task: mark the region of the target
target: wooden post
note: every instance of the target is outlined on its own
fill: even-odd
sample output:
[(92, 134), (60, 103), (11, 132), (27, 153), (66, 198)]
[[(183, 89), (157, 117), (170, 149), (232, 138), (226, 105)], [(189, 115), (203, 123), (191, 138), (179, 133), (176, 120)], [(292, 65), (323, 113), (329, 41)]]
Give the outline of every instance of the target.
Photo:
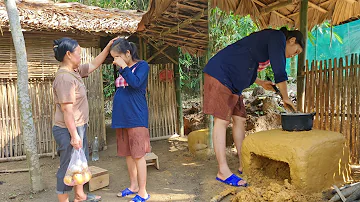
[(180, 67), (178, 63), (178, 65), (174, 64), (175, 82), (176, 100), (177, 105), (178, 119), (179, 123), (178, 128), (179, 134), (180, 136), (184, 136), (184, 129), (183, 114), (182, 103), (181, 88)]
[(303, 34), (305, 44), (302, 53), (299, 55), (298, 60), (297, 81), (297, 110), (300, 111), (304, 111), (304, 82), (304, 77), (303, 73), (305, 69), (306, 54), (307, 46), (307, 41), (308, 21), (308, 0), (302, 0), (301, 2), (300, 15), (300, 30)]
[[(212, 55), (213, 44), (210, 42), (212, 41), (210, 33), (211, 26), (210, 22), (211, 12), (211, 1), (208, 1), (208, 21), (208, 39), (209, 37), (208, 44), (208, 48), (206, 58), (206, 64), (211, 57)], [(209, 130), (209, 148), (212, 149), (213, 149), (213, 135), (214, 117), (211, 115), (209, 115), (209, 124), (208, 122)]]

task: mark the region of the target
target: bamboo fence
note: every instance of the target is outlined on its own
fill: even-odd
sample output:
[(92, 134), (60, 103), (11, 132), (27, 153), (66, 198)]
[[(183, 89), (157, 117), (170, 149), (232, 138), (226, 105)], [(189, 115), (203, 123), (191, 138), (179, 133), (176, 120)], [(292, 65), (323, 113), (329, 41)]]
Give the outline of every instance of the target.
[(359, 163), (359, 151), (360, 119), (359, 117), (360, 113), (360, 68), (359, 55), (354, 54), (348, 57), (338, 59), (319, 61), (312, 61), (310, 65), (307, 62), (305, 73), (305, 112), (316, 112), (314, 119), (314, 128), (339, 132), (343, 134), (347, 140), (347, 144), (350, 149), (352, 163)]
[(163, 70), (170, 70), (174, 73), (174, 64), (151, 64), (150, 67), (147, 92), (147, 98), (149, 110), (149, 126), (150, 136), (152, 140), (163, 139), (168, 137), (176, 133), (177, 129), (177, 117), (176, 102), (175, 87), (175, 83), (174, 79), (171, 81), (160, 81), (159, 77), (159, 73)]
[[(16, 73), (14, 78), (10, 77), (0, 78), (0, 162), (5, 161), (24, 159), (24, 147), (20, 125), (20, 121), (19, 108), (17, 104), (17, 94)], [(36, 138), (39, 156), (47, 156), (55, 154), (56, 148), (52, 134), (53, 117), (54, 113), (52, 86), (54, 71), (51, 69), (46, 72), (46, 77), (29, 77), (29, 92), (32, 103), (33, 115), (34, 123), (36, 131)], [(104, 112), (103, 84), (101, 67), (84, 79), (87, 89), (87, 93), (89, 105), (89, 113), (90, 119), (87, 133), (88, 141), (90, 144), (96, 135), (99, 137), (100, 147), (106, 145), (105, 117)], [(100, 49), (96, 48), (83, 48), (82, 53), (82, 62), (87, 63), (100, 53)], [(6, 69), (5, 65), (0, 63), (0, 69)], [(35, 69), (30, 66), (29, 71)]]

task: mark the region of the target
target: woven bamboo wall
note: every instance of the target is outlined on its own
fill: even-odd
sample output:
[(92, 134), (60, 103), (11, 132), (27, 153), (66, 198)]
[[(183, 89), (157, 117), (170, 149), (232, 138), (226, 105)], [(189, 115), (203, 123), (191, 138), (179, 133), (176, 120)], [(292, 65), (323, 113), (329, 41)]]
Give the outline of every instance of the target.
[[(37, 134), (37, 142), (39, 154), (49, 154), (54, 152), (53, 138), (51, 132), (53, 116), (53, 101), (52, 88), (53, 76), (58, 66), (58, 62), (54, 58), (52, 50), (52, 40), (65, 36), (65, 34), (47, 33), (25, 33), (25, 40), (27, 48), (29, 65), (29, 91), (32, 102), (34, 123)], [(0, 147), (0, 161), (17, 159), (24, 156), (24, 146), (21, 138), (19, 111), (17, 104), (16, 67), (16, 61), (14, 49), (12, 45), (12, 40), (9, 33), (5, 32), (3, 37), (0, 37)], [(96, 134), (99, 138), (102, 147), (106, 144), (105, 122), (104, 121), (103, 86), (101, 69), (99, 68), (84, 80), (88, 90), (88, 97), (90, 112), (90, 120), (88, 132), (88, 137), (90, 144)], [(79, 41), (80, 45), (84, 47), (94, 46), (96, 48), (83, 48), (82, 53), (82, 57), (83, 63), (91, 61), (101, 51), (98, 47), (99, 38), (91, 37), (86, 38), (82, 37)], [(66, 36), (77, 39), (82, 36), (72, 36), (68, 34)]]
[[(98, 48), (100, 40), (98, 36), (82, 36), (66, 33), (38, 32), (24, 32), (24, 36), (26, 45), (28, 61), (29, 74), (29, 78), (39, 77), (44, 78), (53, 75), (57, 68), (59, 63), (55, 60), (53, 50), (53, 40), (58, 39), (62, 37), (68, 37), (76, 39), (82, 47), (93, 47)], [(16, 62), (16, 56), (10, 32), (4, 32), (4, 35), (0, 37), (0, 78), (16, 78), (17, 73)]]
[(170, 70), (174, 72), (174, 64), (161, 64), (152, 65), (151, 63), (150, 68), (148, 83), (148, 91), (147, 98), (149, 110), (149, 124), (150, 136), (152, 140), (160, 139), (164, 137), (167, 137), (176, 133), (177, 123), (176, 97), (175, 92), (175, 80), (164, 82), (166, 81), (160, 81), (159, 77), (159, 73), (163, 70)]
[(338, 59), (319, 61), (313, 61), (310, 65), (306, 63), (305, 80), (305, 112), (316, 112), (314, 123), (314, 128), (339, 132), (345, 136), (351, 152), (351, 159), (352, 163), (359, 164), (360, 140), (359, 142), (360, 132), (360, 79), (360, 66), (359, 55), (350, 55), (352, 56)]

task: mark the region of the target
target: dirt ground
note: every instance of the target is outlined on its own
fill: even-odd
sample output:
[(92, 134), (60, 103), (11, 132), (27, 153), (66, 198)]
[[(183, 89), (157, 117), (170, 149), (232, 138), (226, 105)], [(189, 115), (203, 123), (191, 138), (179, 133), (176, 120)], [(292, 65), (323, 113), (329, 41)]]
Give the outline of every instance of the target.
[[(202, 155), (195, 157), (188, 152), (186, 139), (177, 139), (152, 142), (152, 151), (159, 156), (160, 170), (152, 166), (148, 167), (148, 182), (147, 186), (148, 192), (151, 196), (151, 201), (210, 201), (211, 198), (230, 187), (216, 181), (217, 164), (214, 154)], [(30, 193), (29, 173), (0, 174), (0, 201), (28, 201), (45, 202), (57, 200), (55, 192), (56, 177), (55, 176), (59, 162), (58, 156), (54, 159), (49, 157), (40, 159), (43, 180), (46, 187), (45, 191), (35, 194)], [(273, 197), (279, 193), (284, 195), (285, 199), (281, 201), (321, 201), (321, 193), (315, 196), (305, 196), (281, 180), (275, 180), (262, 176), (263, 173), (253, 173), (251, 178), (247, 178), (251, 186), (247, 189), (241, 188), (236, 189), (237, 196), (231, 195), (221, 201), (227, 202), (232, 201), (279, 201)], [(129, 201), (131, 197), (123, 198), (116, 198), (117, 192), (129, 186), (129, 182), (125, 160), (116, 156), (116, 147), (114, 130), (107, 128), (107, 135), (108, 149), (100, 152), (100, 160), (96, 162), (89, 162), (93, 165), (108, 169), (110, 176), (110, 186), (103, 189), (95, 191), (94, 193), (102, 196), (104, 202), (121, 201)], [(18, 162), (9, 162), (0, 164), (0, 170), (26, 168), (28, 163), (24, 161)], [(230, 168), (235, 172), (238, 166), (238, 160), (234, 152), (228, 149), (228, 160)], [(296, 196), (300, 200), (291, 200)], [(278, 191), (276, 192), (267, 189), (274, 189)], [(274, 200), (269, 200), (272, 196)]]

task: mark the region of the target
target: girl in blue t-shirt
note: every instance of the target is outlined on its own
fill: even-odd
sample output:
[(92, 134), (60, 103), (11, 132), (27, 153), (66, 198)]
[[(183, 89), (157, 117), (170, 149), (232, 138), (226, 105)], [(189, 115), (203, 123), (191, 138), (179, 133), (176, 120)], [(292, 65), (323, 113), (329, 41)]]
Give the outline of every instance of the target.
[(137, 54), (137, 49), (135, 44), (125, 39), (121, 38), (113, 42), (110, 53), (114, 59), (113, 63), (120, 67), (119, 71), (120, 75), (115, 82), (117, 89), (114, 95), (112, 117), (112, 128), (116, 128), (117, 142), (117, 155), (126, 157), (130, 181), (130, 186), (117, 194), (118, 197), (124, 197), (128, 195), (136, 194), (132, 201), (138, 202), (147, 201), (150, 197), (146, 190), (146, 184), (147, 172), (145, 155), (150, 152), (150, 139), (148, 127), (148, 108), (146, 100), (146, 90), (148, 78), (149, 66), (147, 62), (140, 60)]

